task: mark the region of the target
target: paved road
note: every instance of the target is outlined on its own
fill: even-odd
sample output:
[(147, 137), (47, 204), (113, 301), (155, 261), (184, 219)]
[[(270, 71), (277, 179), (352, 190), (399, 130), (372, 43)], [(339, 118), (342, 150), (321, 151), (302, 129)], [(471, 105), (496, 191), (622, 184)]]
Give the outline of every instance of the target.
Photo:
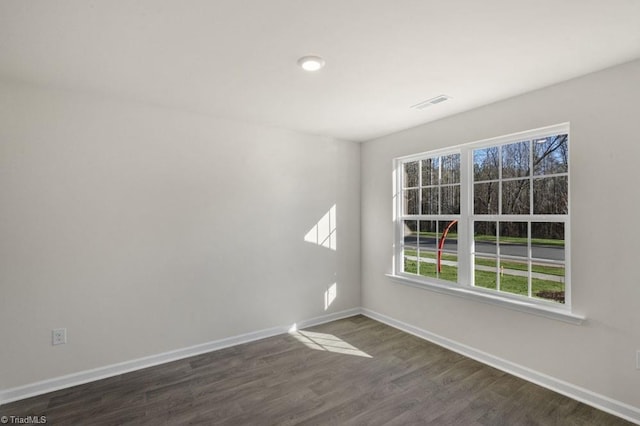
[[(546, 259), (558, 261), (565, 261), (565, 253), (563, 247), (551, 246), (537, 245), (532, 247), (533, 253), (533, 257), (542, 259)], [(506, 243), (500, 245), (501, 254), (513, 256), (527, 256), (527, 249), (526, 245)], [(496, 245), (488, 242), (477, 242), (475, 245), (477, 253), (496, 254)], [(420, 247), (435, 249), (437, 246), (436, 238), (431, 237), (425, 238), (420, 238)], [(457, 251), (457, 240), (447, 238), (445, 242), (445, 250)], [(409, 236), (405, 238), (405, 244), (409, 247), (416, 247), (417, 236)]]

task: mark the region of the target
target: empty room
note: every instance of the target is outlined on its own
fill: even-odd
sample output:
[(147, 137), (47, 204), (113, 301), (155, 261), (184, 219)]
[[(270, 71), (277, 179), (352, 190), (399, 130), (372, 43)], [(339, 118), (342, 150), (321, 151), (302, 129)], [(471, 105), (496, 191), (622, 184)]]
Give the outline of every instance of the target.
[(640, 277), (640, 192), (636, 170), (640, 156), (640, 2), (636, 0), (474, 1), (384, 0), (0, 0), (0, 423), (72, 425), (615, 425), (640, 424)]

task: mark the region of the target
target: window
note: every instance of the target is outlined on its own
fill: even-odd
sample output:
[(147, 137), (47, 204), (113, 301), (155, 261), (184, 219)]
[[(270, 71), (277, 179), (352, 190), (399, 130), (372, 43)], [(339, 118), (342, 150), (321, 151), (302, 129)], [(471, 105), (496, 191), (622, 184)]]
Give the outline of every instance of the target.
[(406, 277), (423, 283), (465, 288), (470, 291), (563, 308), (569, 305), (569, 142), (569, 125), (564, 124), (436, 151), (396, 159), (396, 234), (394, 275)]

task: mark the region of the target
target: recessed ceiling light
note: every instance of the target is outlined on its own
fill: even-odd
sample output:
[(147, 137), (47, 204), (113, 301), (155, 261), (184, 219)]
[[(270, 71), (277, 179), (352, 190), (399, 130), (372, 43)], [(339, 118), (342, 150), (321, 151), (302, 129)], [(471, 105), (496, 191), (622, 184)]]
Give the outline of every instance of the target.
[(322, 58), (317, 56), (305, 56), (300, 58), (297, 62), (300, 67), (307, 71), (316, 71), (324, 67), (326, 61)]

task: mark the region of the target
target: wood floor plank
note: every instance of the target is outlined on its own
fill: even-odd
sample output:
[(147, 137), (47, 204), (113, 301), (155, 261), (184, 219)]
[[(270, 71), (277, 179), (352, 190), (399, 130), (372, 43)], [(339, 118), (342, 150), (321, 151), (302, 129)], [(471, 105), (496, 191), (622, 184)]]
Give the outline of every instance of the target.
[(185, 424), (258, 425), (460, 425), (468, 426), (531, 425), (627, 425), (631, 423), (363, 316), (359, 315), (300, 331), (240, 345), (11, 403), (0, 407), (0, 415), (29, 416), (47, 416), (49, 425), (181, 425)]

